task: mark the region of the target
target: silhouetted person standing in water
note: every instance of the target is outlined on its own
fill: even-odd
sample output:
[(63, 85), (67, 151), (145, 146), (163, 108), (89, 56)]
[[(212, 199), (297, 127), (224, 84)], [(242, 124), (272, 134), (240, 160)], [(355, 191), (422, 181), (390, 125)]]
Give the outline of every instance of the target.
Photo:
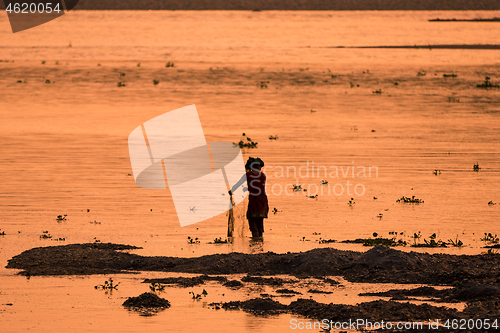
[(269, 209), (267, 195), (265, 191), (266, 175), (261, 170), (265, 163), (259, 158), (250, 157), (246, 163), (245, 168), (247, 171), (244, 177), (236, 184), (235, 184), (230, 192), (230, 194), (243, 184), (246, 178), (249, 194), (249, 202), (247, 212), (247, 217), (252, 235), (254, 239), (262, 238), (264, 230), (263, 222), (264, 218), (268, 218)]

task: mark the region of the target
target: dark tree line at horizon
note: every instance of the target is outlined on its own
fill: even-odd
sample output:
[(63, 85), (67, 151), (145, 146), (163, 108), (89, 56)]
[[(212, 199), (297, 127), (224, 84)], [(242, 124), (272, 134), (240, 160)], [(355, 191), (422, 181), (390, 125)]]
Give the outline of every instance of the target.
[[(127, 0), (81, 0), (75, 9), (85, 10), (146, 10), (150, 9), (155, 10), (500, 10), (500, 0), (137, 0), (133, 1)], [(0, 8), (4, 9), (4, 3), (0, 0)]]

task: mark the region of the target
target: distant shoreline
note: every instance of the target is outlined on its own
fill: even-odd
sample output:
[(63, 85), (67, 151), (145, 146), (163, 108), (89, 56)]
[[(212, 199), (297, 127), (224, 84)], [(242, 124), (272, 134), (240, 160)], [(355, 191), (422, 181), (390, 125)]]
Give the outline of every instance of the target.
[(429, 20), (429, 22), (500, 22), (500, 18), (494, 17), (496, 18), (482, 19), (439, 19), (441, 18), (433, 19)]
[[(81, 10), (192, 10), (248, 10), (252, 11), (277, 10), (500, 10), (500, 0), (491, 0), (487, 1), (475, 0), (409, 0), (405, 1), (383, 0), (339, 0), (335, 1), (327, 0), (303, 0), (299, 1), (295, 0), (157, 0), (153, 1), (149, 0), (142, 1), (112, 0), (80, 0), (74, 9)], [(4, 3), (0, 1), (0, 9), (4, 9)]]

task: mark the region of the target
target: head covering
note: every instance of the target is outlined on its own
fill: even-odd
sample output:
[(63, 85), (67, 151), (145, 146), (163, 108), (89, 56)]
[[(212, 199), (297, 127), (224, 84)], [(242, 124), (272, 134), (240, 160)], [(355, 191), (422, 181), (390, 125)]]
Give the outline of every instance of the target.
[(264, 162), (259, 158), (249, 157), (246, 163), (245, 168), (247, 170), (255, 170), (257, 166), (260, 166), (260, 168), (264, 167)]

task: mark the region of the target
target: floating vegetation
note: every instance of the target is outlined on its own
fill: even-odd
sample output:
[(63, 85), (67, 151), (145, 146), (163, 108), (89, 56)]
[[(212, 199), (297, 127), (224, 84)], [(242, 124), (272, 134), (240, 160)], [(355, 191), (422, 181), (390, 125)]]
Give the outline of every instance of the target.
[(318, 198), (318, 194), (314, 194), (316, 195), (311, 195), (307, 197), (310, 199), (317, 199)]
[(485, 244), (485, 246), (490, 246), (496, 244), (498, 244), (500, 240), (499, 239), (496, 233), (494, 236), (492, 233), (484, 233), (484, 237), (479, 240), (483, 241)]
[(137, 67), (140, 67), (141, 65), (140, 61), (137, 65)]
[(322, 179), (321, 181), (321, 185), (328, 185), (328, 181)]
[(234, 146), (238, 146), (241, 148), (248, 148), (252, 149), (253, 148), (257, 148), (257, 146), (258, 142), (256, 142), (252, 141), (252, 139), (246, 136), (245, 133), (242, 133), (242, 137), (238, 143), (233, 143)]
[(382, 94), (384, 91), (382, 89), (378, 89), (374, 91), (371, 92), (374, 94)]
[(396, 200), (396, 202), (417, 204), (424, 203), (424, 201), (420, 199), (414, 197), (413, 195), (411, 198), (403, 196), (403, 197), (399, 198), (401, 199)]
[(260, 84), (260, 88), (263, 89), (264, 89), (268, 88), (268, 85), (267, 84), (271, 82), (267, 81), (261, 81)]
[(49, 231), (41, 231), (44, 233), (38, 237), (41, 239), (51, 239), (52, 237), (49, 233)]
[(198, 300), (202, 298), (202, 297), (206, 297), (208, 294), (206, 290), (204, 288), (201, 294), (196, 294), (192, 291), (191, 291), (188, 293), (192, 295), (192, 299)]
[(323, 244), (334, 243), (337, 241), (333, 239), (321, 239), (320, 237), (319, 242), (319, 244)]
[(120, 87), (125, 87), (126, 86), (125, 82), (121, 81), (119, 82), (118, 82), (117, 86)]
[(426, 74), (426, 71), (422, 70), (421, 72), (420, 70), (417, 74), (417, 76), (426, 76), (427, 72)]
[(353, 206), (355, 203), (354, 199), (352, 198), (351, 198), (348, 203), (349, 206)]
[(101, 243), (101, 241), (95, 237), (94, 238), (94, 243)]
[(201, 242), (197, 239), (199, 238), (194, 238), (194, 239), (189, 236), (188, 235), (187, 240), (188, 244), (198, 244)]
[(165, 67), (168, 68), (174, 67), (174, 63), (169, 61), (169, 63), (168, 61)]
[(458, 234), (455, 240), (450, 239), (448, 240), (451, 245), (455, 247), (462, 247), (464, 245), (462, 241), (458, 239)]
[(310, 112), (313, 113), (318, 112), (316, 110), (312, 109), (311, 108)]
[(446, 243), (441, 240), (437, 240), (436, 241), (437, 237), (436, 233), (434, 233), (430, 236), (429, 237), (429, 241), (426, 239), (424, 239), (425, 245), (425, 247), (446, 247)]
[(276, 136), (270, 135), (269, 138), (269, 140), (277, 140), (278, 138), (277, 134)]
[(63, 215), (58, 215), (56, 219), (56, 221), (60, 222), (62, 221), (66, 221), (67, 214)]
[(292, 185), (293, 189), (292, 187), (293, 192), (299, 192), (304, 190), (302, 186), (303, 185)]
[(272, 211), (274, 214), (278, 214), (276, 213), (280, 212), (282, 211), (277, 211), (279, 210), (275, 207), (275, 209), (274, 207)]
[(6, 235), (5, 231), (1, 231), (1, 228), (0, 231), (0, 236), (5, 236)]
[(47, 62), (45, 60), (41, 62), (41, 64), (45, 64)]
[(100, 224), (102, 223), (95, 220), (93, 221), (88, 222), (91, 224)]
[(52, 239), (52, 241), (65, 241), (65, 238), (58, 238), (56, 239)]
[(417, 246), (417, 241), (420, 242), (420, 238), (422, 237), (420, 230), (418, 233), (414, 233), (414, 235), (410, 238), (413, 238), (414, 242), (414, 246)]
[(434, 170), (433, 172), (434, 176), (435, 174), (436, 176), (441, 174), (441, 171), (439, 170)]
[(482, 168), (480, 168), (478, 163), (475, 163), (473, 167), (473, 171), (477, 172)]
[(494, 203), (494, 202), (490, 200), (488, 203), (488, 205), (492, 206), (490, 205), (496, 205), (496, 203)]
[(122, 77), (126, 76), (126, 73), (120, 73), (120, 77)]
[(374, 232), (373, 235), (374, 238), (371, 238), (363, 239), (363, 246), (370, 246), (383, 245), (388, 247), (401, 246), (405, 246), (407, 245), (406, 241), (400, 240), (396, 241), (397, 235), (397, 233), (393, 232), (389, 232), (390, 235), (393, 235), (393, 237), (389, 238), (378, 237), (378, 233)]
[(219, 238), (215, 238), (213, 243), (216, 244), (227, 244), (228, 242), (228, 240), (226, 239), (223, 240), (222, 237), (217, 237)]
[(105, 290), (117, 290), (117, 288), (120, 283), (116, 284), (113, 283), (113, 279), (110, 277), (108, 281), (107, 279), (102, 285), (98, 285), (94, 286), (94, 289)]
[(490, 82), (490, 77), (488, 76), (486, 76), (484, 82), (480, 84), (477, 84), (476, 88), (486, 88), (484, 89), (491, 88), (500, 88), (500, 85), (495, 85)]
[(450, 77), (454, 78), (458, 76), (457, 74), (443, 74), (443, 77), (448, 78), (446, 77)]
[(161, 81), (154, 79), (156, 80), (153, 80), (154, 85), (158, 85), (160, 82)]
[(48, 79), (46, 79), (45, 83), (48, 84), (50, 84), (52, 82)]
[(163, 292), (166, 286), (160, 283), (151, 283), (149, 287), (152, 292)]

